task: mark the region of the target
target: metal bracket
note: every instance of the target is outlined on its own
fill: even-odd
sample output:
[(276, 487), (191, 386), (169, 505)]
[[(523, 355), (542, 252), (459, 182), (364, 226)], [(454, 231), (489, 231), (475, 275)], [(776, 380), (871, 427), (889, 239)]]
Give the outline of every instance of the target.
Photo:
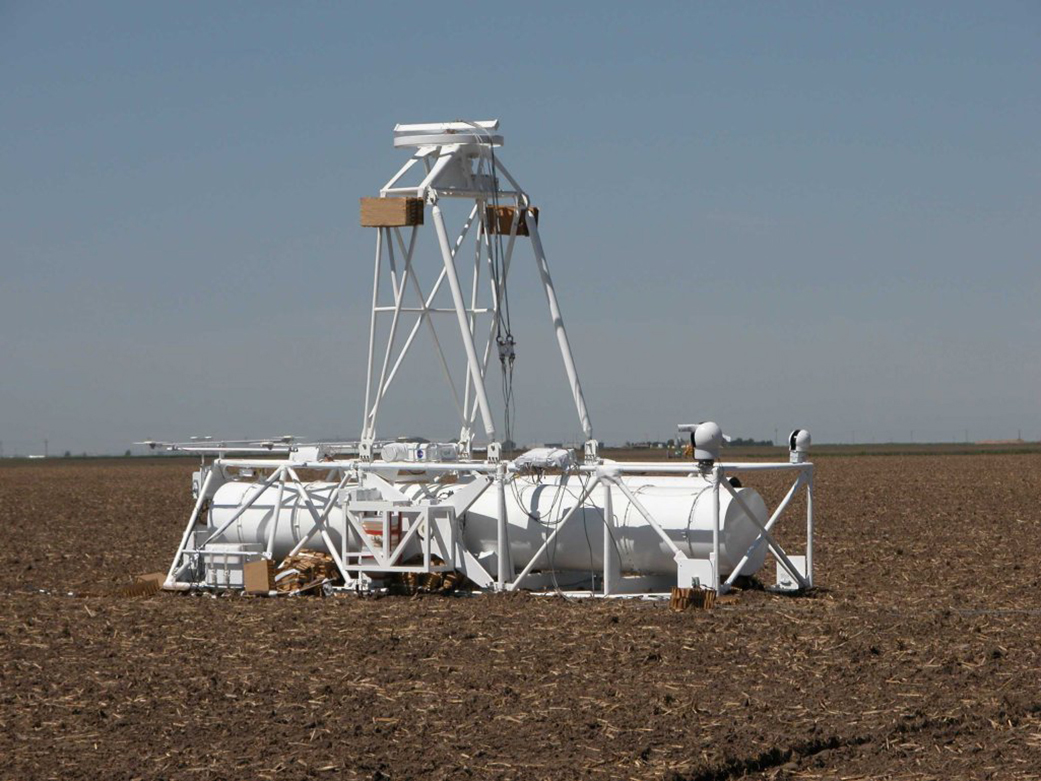
[(695, 559), (685, 558), (677, 560), (677, 586), (681, 588), (696, 588), (713, 589), (714, 562), (710, 554), (710, 559)]
[(363, 461), (370, 462), (373, 460), (373, 440), (370, 438), (360, 440), (359, 445), (359, 456)]
[[(794, 592), (802, 590), (805, 587), (797, 581), (787, 570), (781, 562), (777, 560), (776, 565), (776, 584), (775, 589), (779, 591)], [(807, 574), (806, 561), (806, 556), (800, 555), (790, 555), (789, 560), (795, 568), (799, 575), (806, 579)]]

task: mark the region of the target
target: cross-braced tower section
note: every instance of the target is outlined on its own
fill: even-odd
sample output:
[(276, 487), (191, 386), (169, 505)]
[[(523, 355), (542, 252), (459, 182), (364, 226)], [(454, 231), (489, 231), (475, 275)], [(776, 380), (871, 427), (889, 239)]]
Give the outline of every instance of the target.
[[(410, 158), (374, 198), (361, 199), (361, 224), (377, 229), (364, 413), (360, 449), (362, 459), (371, 459), (381, 404), (423, 329), (427, 331), (459, 418), (459, 446), (464, 455), (472, 453), (480, 424), (487, 447), (488, 460), (498, 460), (502, 439), (511, 439), (513, 343), (509, 315), (508, 276), (518, 240), (530, 240), (574, 402), (586, 440), (586, 458), (596, 459), (596, 443), (538, 227), (538, 211), (496, 152), (504, 144), (496, 121), (397, 125), (394, 131), (394, 147), (413, 150)], [(431, 257), (420, 249), (428, 205), (436, 239), (439, 271), (431, 286), (425, 290), (415, 269)], [(502, 374), (504, 402), (503, 425), (497, 428), (488, 393), (489, 369), (494, 357)], [(450, 233), (446, 224), (446, 198), (471, 207), (457, 233)], [(460, 342), (466, 363), (460, 363)]]

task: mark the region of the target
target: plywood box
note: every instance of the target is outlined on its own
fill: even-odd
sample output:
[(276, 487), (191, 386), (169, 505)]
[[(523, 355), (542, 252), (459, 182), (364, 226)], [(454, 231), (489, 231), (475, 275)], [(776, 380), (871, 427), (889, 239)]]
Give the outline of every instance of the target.
[(247, 562), (244, 566), (244, 589), (247, 594), (266, 594), (271, 591), (275, 590), (274, 569), (272, 560), (263, 559), (255, 561)]
[[(486, 222), (488, 234), (494, 234), (509, 235), (514, 217), (515, 207), (507, 206), (488, 206)], [(528, 236), (529, 232), (526, 220), (527, 216), (526, 212), (522, 210), (516, 235), (521, 236)], [(538, 224), (539, 209), (532, 206), (536, 225)]]
[(422, 198), (376, 198), (366, 197), (360, 199), (360, 219), (362, 227), (401, 227), (422, 225), (424, 221), (424, 204)]

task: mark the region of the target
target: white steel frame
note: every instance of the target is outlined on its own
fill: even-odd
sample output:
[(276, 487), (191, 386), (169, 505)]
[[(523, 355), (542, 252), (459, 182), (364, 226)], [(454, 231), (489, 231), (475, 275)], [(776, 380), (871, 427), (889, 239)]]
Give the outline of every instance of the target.
[[(429, 205), (442, 267), (430, 290), (423, 290), (415, 270), (419, 228), (378, 227), (377, 231), (361, 448), (362, 458), (371, 458), (379, 411), (389, 388), (425, 323), (460, 420), (459, 442), (465, 454), (472, 452), (478, 413), (491, 456), (495, 458), (500, 444), (485, 381), (495, 345), (496, 325), (512, 260), (522, 211), (526, 214), (525, 221), (578, 417), (590, 450), (595, 454), (592, 427), (548, 263), (529, 199), (494, 152), (502, 143), (497, 121), (473, 123), (463, 122), (432, 125), (400, 125), (395, 128), (395, 146), (416, 148), (411, 158), (380, 191), (380, 197), (418, 197)], [(454, 314), (467, 363), (461, 397), (434, 316)], [(492, 264), (493, 232), (486, 223), (488, 205), (513, 206), (514, 214), (503, 255), (500, 279), (494, 280)], [(451, 239), (439, 201), (449, 197), (474, 204), (458, 233)], [(460, 279), (459, 253), (474, 226), (474, 251), (467, 292)], [(408, 186), (399, 183), (419, 163), (426, 173), (418, 185)], [(379, 317), (390, 315), (389, 331), (381, 350), (377, 344)], [(400, 350), (395, 347), (404, 316), (416, 316)], [(446, 281), (451, 295), (451, 305), (434, 305)], [(490, 315), (487, 334), (480, 333), (479, 318)], [(406, 305), (406, 287), (415, 293), (415, 305)], [(386, 277), (390, 280), (389, 301), (380, 283)], [(487, 269), (488, 283), (481, 282), (482, 268)]]
[[(623, 578), (613, 536), (615, 520), (610, 487), (616, 487), (673, 551), (679, 579), (686, 562), (700, 573), (696, 585), (722, 593), (730, 589), (751, 557), (765, 544), (799, 590), (813, 587), (813, 463), (702, 463), (601, 462), (545, 253), (527, 194), (496, 156), (492, 173), (493, 151), (503, 143), (496, 121), (396, 126), (394, 147), (415, 149), (411, 157), (380, 191), (380, 197), (419, 196), (430, 206), (442, 267), (431, 289), (424, 291), (415, 272), (419, 228), (379, 228), (377, 235), (361, 442), (305, 448), (282, 442), (167, 445), (167, 449), (214, 456), (169, 571), (165, 588), (190, 589), (201, 584), (180, 578), (215, 539), (243, 517), (265, 489), (278, 483), (278, 492), (264, 557), (271, 558), (285, 490), (299, 492), (316, 525), (291, 553), (299, 552), (318, 533), (347, 584), (354, 583), (362, 571), (427, 572), (458, 569), (479, 587), (491, 590), (515, 590), (533, 582), (535, 569), (558, 533), (587, 499), (602, 510), (605, 526), (601, 595), (623, 595)], [(522, 209), (578, 417), (587, 440), (585, 464), (570, 469), (584, 479), (581, 499), (565, 514), (528, 564), (518, 574), (510, 557), (506, 488), (520, 474), (511, 461), (499, 461), (499, 443), (485, 383), (495, 339), (496, 322), (513, 255)], [(392, 463), (372, 461), (378, 415), (389, 388), (425, 323), (459, 416), (462, 461), (447, 463)], [(688, 474), (701, 473), (710, 480), (714, 504), (713, 552), (708, 562), (687, 558), (624, 482), (626, 474)], [(223, 478), (231, 470), (271, 470), (256, 480), (257, 489), (222, 526), (195, 547), (189, 545), (217, 474)], [(456, 520), (492, 484), (497, 492), (497, 567), (491, 574), (461, 543)], [(462, 506), (446, 507), (412, 503), (381, 475), (418, 469), (434, 475), (472, 478)], [(795, 472), (794, 482), (766, 522), (761, 525), (728, 480), (727, 475), (770, 470)], [(726, 580), (720, 575), (720, 496), (725, 490), (759, 529), (759, 534)], [(344, 504), (347, 523), (339, 549), (333, 544), (326, 521), (344, 487), (366, 486), (378, 487), (384, 500), (368, 508), (385, 514), (381, 549), (376, 547), (357, 519), (365, 503)], [(801, 568), (778, 543), (772, 532), (799, 490), (806, 490), (805, 566)], [(511, 205), (515, 209), (498, 283), (492, 279), (491, 233), (486, 224), (487, 205)], [(434, 316), (454, 314), (466, 357), (464, 388), (460, 395)], [(323, 470), (338, 484), (321, 510), (314, 505), (296, 470)], [(458, 234), (450, 240), (439, 202), (446, 197), (474, 203)], [(461, 283), (457, 259), (470, 230), (477, 227), (468, 298)], [(389, 547), (389, 512), (409, 514), (408, 532), (392, 551)], [(422, 532), (424, 565), (406, 566), (399, 561), (407, 542)], [(470, 459), (478, 413), (489, 447), (485, 462)], [(378, 319), (389, 315), (389, 331), (383, 349), (377, 349)], [(400, 349), (394, 349), (404, 315), (416, 317)], [(418, 185), (402, 185), (401, 180), (418, 165), (424, 173)], [(435, 303), (445, 280), (451, 292), (451, 306)], [(490, 326), (482, 341), (478, 318), (490, 314)], [(444, 565), (433, 564), (431, 540), (439, 549)], [(390, 301), (380, 286), (384, 275), (390, 279)], [(480, 283), (482, 266), (488, 267), (488, 290)], [(415, 293), (416, 305), (405, 305), (407, 288)], [(325, 459), (308, 460), (305, 450), (322, 453)], [(346, 452), (358, 452), (358, 458), (342, 458)], [(222, 551), (221, 555), (257, 555)], [(263, 452), (279, 458), (258, 458)]]
[[(174, 577), (187, 566), (184, 557), (206, 553), (206, 546), (240, 519), (265, 489), (279, 482), (279, 492), (265, 556), (271, 558), (271, 544), (281, 508), (281, 492), (286, 485), (301, 491), (316, 525), (313, 533), (321, 534), (347, 584), (355, 583), (359, 572), (433, 572), (458, 569), (480, 587), (510, 591), (525, 587), (553, 540), (587, 500), (601, 510), (606, 526), (601, 596), (621, 596), (623, 578), (612, 534), (616, 523), (609, 486), (617, 487), (673, 552), (679, 573), (681, 561), (697, 561), (684, 554), (624, 481), (625, 475), (642, 474), (690, 475), (699, 471), (695, 465), (663, 462), (620, 462), (603, 465), (578, 465), (572, 471), (585, 479), (580, 497), (558, 522), (528, 563), (518, 574), (510, 561), (505, 487), (520, 474), (509, 462), (482, 462), (417, 464), (412, 462), (369, 462), (359, 459), (305, 463), (267, 459), (220, 458), (213, 462), (169, 571), (166, 588), (187, 589), (199, 584)], [(748, 561), (764, 543), (800, 591), (813, 588), (813, 463), (752, 463), (716, 462), (702, 472), (710, 481), (713, 500), (713, 550), (706, 575), (696, 585), (724, 594), (731, 589)], [(348, 485), (386, 485), (385, 500), (404, 498), (387, 482), (365, 478), (405, 470), (415, 470), (418, 466), (434, 475), (463, 475), (480, 479), (468, 496), (464, 510), (493, 484), (498, 495), (497, 572), (490, 573), (460, 544), (455, 509), (431, 505), (392, 506), (386, 502), (359, 503), (345, 506), (349, 523), (343, 538), (353, 532), (355, 547), (334, 547), (325, 522), (342, 488)], [(196, 548), (187, 547), (214, 474), (243, 468), (273, 470), (266, 478), (257, 478), (257, 489), (235, 514)], [(765, 471), (795, 472), (795, 479), (766, 522), (761, 524), (728, 481), (728, 475)], [(726, 490), (760, 532), (729, 576), (724, 579), (718, 569), (720, 545), (720, 496)], [(800, 489), (806, 491), (805, 568), (798, 566), (774, 537), (773, 530)], [(375, 547), (361, 525), (357, 513), (367, 510), (389, 513), (402, 511), (414, 519), (392, 551), (388, 524), (383, 527), (382, 548)], [(295, 469), (324, 470), (341, 478), (321, 511), (308, 498)], [(423, 528), (432, 530), (424, 533), (424, 565), (402, 565), (400, 561), (406, 542)], [(431, 563), (431, 537), (435, 542), (444, 565)], [(311, 535), (298, 542), (292, 556), (310, 541)], [(348, 556), (365, 556), (370, 560), (348, 563)], [(228, 553), (222, 550), (221, 555), (256, 555)]]

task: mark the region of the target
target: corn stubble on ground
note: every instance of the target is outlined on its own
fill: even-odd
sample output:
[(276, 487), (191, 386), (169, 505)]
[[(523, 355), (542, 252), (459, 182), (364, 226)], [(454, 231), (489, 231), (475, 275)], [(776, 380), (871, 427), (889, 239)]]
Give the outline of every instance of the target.
[[(167, 565), (190, 508), (190, 462), (52, 463), (0, 468), (0, 779), (420, 779), (829, 779), (1041, 778), (1041, 455), (831, 457), (817, 462), (818, 593), (796, 599), (747, 590), (706, 610), (672, 611), (667, 603), (563, 600), (525, 596), (468, 598), (430, 596), (371, 599), (213, 599), (174, 595), (116, 596), (114, 590)], [(775, 480), (761, 485), (774, 502), (785, 488)]]

